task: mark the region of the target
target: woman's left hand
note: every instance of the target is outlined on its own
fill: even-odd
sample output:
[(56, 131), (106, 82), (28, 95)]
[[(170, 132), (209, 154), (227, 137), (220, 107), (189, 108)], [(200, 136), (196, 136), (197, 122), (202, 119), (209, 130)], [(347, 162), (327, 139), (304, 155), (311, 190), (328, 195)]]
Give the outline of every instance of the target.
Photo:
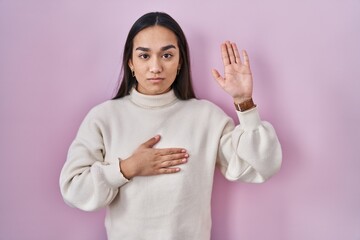
[(221, 76), (217, 70), (213, 69), (212, 73), (214, 77), (222, 88), (230, 95), (231, 95), (236, 103), (240, 103), (251, 98), (252, 98), (253, 84), (253, 80), (248, 56), (245, 50), (242, 51), (243, 61), (241, 60), (239, 52), (235, 43), (227, 41), (221, 45), (221, 53), (224, 66), (224, 77)]

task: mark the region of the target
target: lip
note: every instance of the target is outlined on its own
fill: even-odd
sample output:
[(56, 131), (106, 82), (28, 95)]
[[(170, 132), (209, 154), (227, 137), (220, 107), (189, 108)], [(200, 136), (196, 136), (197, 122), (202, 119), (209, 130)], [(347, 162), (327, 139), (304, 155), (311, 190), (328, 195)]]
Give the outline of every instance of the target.
[(160, 82), (164, 80), (164, 78), (160, 78), (156, 77), (157, 78), (150, 78), (146, 79), (149, 80), (151, 82), (155, 83)]

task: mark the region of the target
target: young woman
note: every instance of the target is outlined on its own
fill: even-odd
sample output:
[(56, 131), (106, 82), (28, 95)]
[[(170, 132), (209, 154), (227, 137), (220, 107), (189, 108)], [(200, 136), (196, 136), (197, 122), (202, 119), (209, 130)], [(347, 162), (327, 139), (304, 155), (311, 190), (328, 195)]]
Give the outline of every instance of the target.
[(223, 89), (233, 97), (240, 125), (235, 126), (231, 118), (215, 105), (205, 100), (196, 100), (191, 82), (190, 65), (187, 41), (182, 30), (175, 20), (165, 13), (154, 12), (146, 14), (136, 21), (129, 32), (124, 48), (123, 61), (123, 76), (119, 90), (114, 99), (105, 102), (93, 108), (88, 114), (81, 125), (77, 135), (69, 149), (68, 158), (61, 172), (60, 181), (61, 192), (65, 200), (69, 205), (88, 211), (106, 207), (107, 213), (105, 222), (108, 238), (113, 240), (124, 239), (209, 240), (211, 229), (211, 196), (215, 166), (219, 167), (223, 175), (229, 180), (239, 180), (247, 182), (258, 183), (265, 181), (279, 170), (281, 163), (281, 148), (274, 130), (269, 123), (261, 121), (256, 106), (252, 101), (253, 81), (247, 54), (242, 50), (243, 61), (235, 43), (226, 42), (221, 45), (221, 53), (226, 73), (222, 77), (217, 70), (213, 70), (213, 75)]

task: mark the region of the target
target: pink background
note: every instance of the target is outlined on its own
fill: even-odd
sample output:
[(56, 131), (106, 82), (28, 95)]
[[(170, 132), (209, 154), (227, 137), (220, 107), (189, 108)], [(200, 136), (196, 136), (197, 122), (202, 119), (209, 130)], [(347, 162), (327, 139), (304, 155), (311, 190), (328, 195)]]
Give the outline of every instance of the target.
[(199, 97), (208, 99), (219, 105), (231, 116), (235, 117), (231, 99), (220, 89), (212, 78), (210, 70), (214, 66), (222, 71), (219, 44), (225, 40), (237, 41), (239, 47), (248, 49), (255, 79), (255, 99), (263, 119), (271, 122), (276, 128), (283, 147), (283, 166), (279, 174), (266, 183), (259, 185), (227, 182), (217, 171), (213, 195), (213, 240), (249, 240), (360, 239), (360, 159), (359, 155), (360, 119), (360, 0), (253, 1), (247, 0), (196, 1), (192, 0), (174, 1), (67, 0), (61, 1), (39, 0), (1, 0), (0, 5), (0, 160), (0, 240), (39, 240), (60, 239), (95, 240), (106, 239), (103, 223), (104, 211), (88, 213), (68, 207), (62, 200), (58, 185), (59, 172), (65, 160), (68, 148), (84, 116), (91, 107), (113, 96), (120, 68), (121, 54), (126, 35), (133, 22), (144, 13), (155, 10), (166, 11), (179, 21), (190, 43), (195, 88)]

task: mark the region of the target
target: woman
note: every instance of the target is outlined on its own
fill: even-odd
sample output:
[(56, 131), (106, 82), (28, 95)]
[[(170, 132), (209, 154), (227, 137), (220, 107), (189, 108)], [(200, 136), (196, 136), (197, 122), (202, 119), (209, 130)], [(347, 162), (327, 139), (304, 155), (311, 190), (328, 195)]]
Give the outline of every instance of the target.
[(208, 101), (196, 99), (191, 83), (190, 66), (187, 41), (179, 25), (168, 14), (155, 12), (146, 14), (136, 21), (132, 27), (126, 40), (123, 57), (123, 78), (116, 97), (93, 108), (85, 118), (69, 150), (68, 157), (60, 176), (60, 184), (63, 197), (69, 205), (88, 211), (106, 207), (107, 211), (105, 223), (109, 239), (182, 239), (210, 240), (211, 227), (211, 211), (210, 206), (215, 166), (219, 166), (226, 179), (257, 183), (263, 182), (277, 172), (281, 163), (281, 148), (274, 130), (270, 124), (260, 120), (256, 106), (252, 100), (252, 91), (253, 81), (246, 51), (242, 52), (243, 62), (235, 43), (226, 42), (221, 45), (221, 52), (225, 69), (224, 78), (216, 70), (212, 70), (214, 77), (225, 91), (233, 97), (241, 126), (235, 126), (232, 120), (220, 109)]

